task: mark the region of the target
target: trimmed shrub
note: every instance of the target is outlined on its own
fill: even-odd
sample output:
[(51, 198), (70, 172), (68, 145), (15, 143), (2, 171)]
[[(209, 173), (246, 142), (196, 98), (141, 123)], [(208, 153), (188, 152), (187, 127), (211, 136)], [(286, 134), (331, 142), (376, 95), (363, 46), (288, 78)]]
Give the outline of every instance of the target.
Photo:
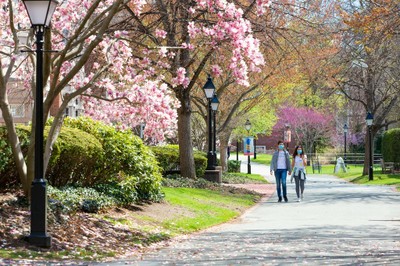
[[(51, 185), (60, 187), (67, 185), (94, 186), (101, 183), (109, 183), (110, 186), (120, 190), (123, 195), (118, 195), (122, 202), (129, 202), (143, 200), (159, 201), (163, 196), (161, 189), (161, 183), (162, 175), (155, 156), (148, 147), (144, 145), (141, 139), (129, 131), (119, 131), (114, 128), (87, 118), (82, 117), (77, 119), (67, 118), (53, 149), (46, 175)], [(18, 178), (4, 130), (0, 130), (0, 145), (1, 149), (0, 166), (0, 184), (9, 184), (12, 177), (15, 183)], [(27, 150), (29, 139), (30, 127), (19, 127), (18, 133), (23, 150)], [(50, 129), (45, 127), (45, 137)]]
[(230, 173), (236, 172), (240, 172), (241, 162), (241, 161), (232, 160), (228, 160), (228, 172), (232, 172)]
[[(100, 179), (96, 172), (103, 155), (103, 151), (101, 143), (93, 136), (79, 129), (63, 127), (56, 142), (53, 147), (53, 149), (46, 174), (47, 179), (51, 185), (58, 187), (69, 185), (80, 186), (91, 186), (94, 184), (103, 182), (104, 180)], [(47, 137), (49, 127), (46, 127), (45, 132), (45, 136)]]
[(180, 160), (179, 157), (179, 149), (177, 145), (167, 145), (163, 146), (156, 146), (150, 147), (157, 160), (159, 164), (159, 165), (162, 169), (163, 174), (165, 174), (169, 171), (175, 169), (179, 169)]
[[(70, 184), (88, 185), (93, 183), (93, 174), (92, 172), (102, 153), (102, 148), (100, 142), (91, 135), (77, 129), (63, 128), (54, 146), (46, 173), (46, 178), (52, 186), (64, 186)], [(17, 183), (19, 179), (12, 153), (5, 134), (5, 130), (3, 127), (0, 131), (1, 160), (0, 171), (0, 184), (4, 183), (8, 185)], [(26, 154), (29, 144), (30, 127), (21, 125), (17, 127), (17, 134), (20, 140), (23, 153)], [(44, 131), (44, 137), (46, 138), (50, 127), (46, 127)]]
[(385, 132), (383, 136), (382, 143), (382, 151), (383, 159), (387, 162), (394, 162), (399, 165), (400, 161), (400, 128), (394, 128), (396, 129), (391, 129)]
[(68, 127), (77, 128), (91, 134), (100, 141), (103, 147), (103, 154), (100, 167), (96, 169), (96, 173), (101, 180), (106, 180), (111, 183), (115, 182), (124, 187), (125, 191), (136, 191), (139, 200), (152, 200), (157, 201), (164, 196), (161, 191), (161, 182), (162, 176), (156, 158), (148, 147), (144, 145), (141, 139), (130, 131), (119, 131), (113, 127), (101, 123), (86, 117), (81, 117), (77, 118), (69, 118), (65, 119), (64, 126)]
[[(165, 176), (170, 170), (179, 169), (180, 162), (179, 153), (179, 145), (166, 145), (164, 146), (157, 146), (151, 147), (151, 149), (155, 155), (160, 166)], [(206, 153), (200, 151), (194, 150), (194, 157), (196, 172), (196, 177), (203, 177), (205, 170), (207, 166), (207, 160)]]

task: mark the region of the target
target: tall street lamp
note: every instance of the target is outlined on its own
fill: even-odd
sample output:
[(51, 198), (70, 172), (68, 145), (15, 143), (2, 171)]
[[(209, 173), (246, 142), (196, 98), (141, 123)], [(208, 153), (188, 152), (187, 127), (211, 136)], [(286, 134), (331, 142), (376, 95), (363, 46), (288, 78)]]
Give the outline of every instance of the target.
[(220, 102), (219, 101), (215, 92), (214, 95), (212, 99), (211, 100), (211, 107), (213, 115), (213, 165), (216, 166), (217, 166), (217, 162), (216, 143), (216, 115), (218, 108)]
[(239, 139), (238, 138), (237, 143), (236, 147), (237, 145), (236, 152), (236, 160), (238, 163), (239, 159)]
[(347, 143), (347, 139), (348, 125), (346, 124), (345, 123), (343, 128), (344, 136), (344, 163), (346, 164), (347, 155), (346, 151), (347, 145), (346, 141)]
[(372, 181), (373, 179), (373, 150), (372, 146), (373, 146), (372, 136), (372, 132), (373, 116), (371, 112), (368, 112), (366, 118), (366, 122), (368, 127), (369, 145), (369, 181)]
[(256, 156), (256, 141), (257, 135), (256, 133), (253, 142), (254, 140), (254, 159), (258, 158)]
[(46, 180), (44, 179), (43, 154), (43, 132), (44, 128), (43, 119), (43, 44), (44, 29), (49, 27), (52, 16), (58, 4), (56, 0), (41, 1), (37, 0), (23, 0), (24, 4), (31, 22), (32, 27), (35, 31), (36, 43), (36, 75), (35, 108), (35, 142), (34, 165), (34, 179), (31, 188), (31, 231), (28, 239), (31, 244), (42, 247), (51, 247), (51, 237), (47, 232), (47, 195)]
[[(250, 119), (247, 119), (245, 125), (245, 127), (246, 131), (247, 129), (248, 137), (250, 133), (249, 133), (251, 128), (251, 124), (249, 120)], [(250, 174), (251, 174), (251, 169), (250, 154), (248, 154), (248, 165), (247, 169), (248, 169), (247, 173)]]
[(213, 161), (214, 156), (213, 155), (213, 147), (212, 126), (212, 111), (211, 100), (213, 99), (215, 92), (215, 87), (209, 74), (208, 77), (207, 81), (203, 87), (204, 92), (208, 102), (208, 113), (207, 117), (208, 121), (208, 145), (207, 162), (207, 166), (206, 170), (215, 170), (215, 167)]

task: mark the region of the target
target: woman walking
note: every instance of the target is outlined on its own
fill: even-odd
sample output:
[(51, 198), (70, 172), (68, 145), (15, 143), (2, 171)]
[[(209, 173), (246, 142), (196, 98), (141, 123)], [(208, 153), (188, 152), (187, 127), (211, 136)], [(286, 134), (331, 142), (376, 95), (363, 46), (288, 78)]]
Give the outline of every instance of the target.
[(291, 182), (294, 176), (295, 181), (297, 200), (299, 202), (303, 199), (304, 187), (305, 182), (306, 178), (306, 169), (305, 169), (307, 165), (307, 157), (303, 150), (301, 145), (295, 147), (295, 149), (293, 155), (292, 165), (293, 173), (291, 180)]

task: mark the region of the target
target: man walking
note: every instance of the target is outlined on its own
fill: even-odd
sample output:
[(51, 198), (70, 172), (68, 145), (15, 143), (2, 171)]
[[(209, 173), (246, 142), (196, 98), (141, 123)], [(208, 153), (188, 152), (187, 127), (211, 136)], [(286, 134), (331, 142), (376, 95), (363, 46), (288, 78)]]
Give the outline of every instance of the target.
[(270, 166), (270, 174), (275, 174), (276, 183), (278, 199), (278, 202), (282, 202), (282, 195), (285, 202), (288, 202), (286, 181), (288, 172), (291, 174), (291, 170), (290, 155), (285, 149), (284, 143), (280, 140), (278, 143), (278, 149), (273, 154)]

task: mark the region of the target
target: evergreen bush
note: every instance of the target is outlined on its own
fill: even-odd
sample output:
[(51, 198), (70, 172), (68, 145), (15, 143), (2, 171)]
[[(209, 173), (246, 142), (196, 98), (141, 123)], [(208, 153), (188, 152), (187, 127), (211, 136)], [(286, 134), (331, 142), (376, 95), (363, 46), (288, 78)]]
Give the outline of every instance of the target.
[(385, 132), (383, 136), (382, 143), (382, 153), (384, 161), (389, 162), (394, 162), (399, 165), (400, 161), (400, 128), (394, 128), (396, 129), (391, 129)]
[[(102, 166), (98, 163), (102, 161), (103, 151), (101, 143), (92, 135), (78, 129), (63, 127), (54, 145), (46, 173), (46, 177), (51, 185), (58, 187), (69, 185), (91, 186), (95, 184), (104, 182), (104, 179), (99, 178), (96, 169)], [(49, 127), (46, 127), (45, 131), (45, 135), (47, 138)]]
[(228, 160), (228, 172), (240, 172), (241, 162), (242, 161), (232, 160)]
[(157, 201), (164, 196), (161, 191), (161, 178), (162, 180), (161, 170), (154, 155), (148, 147), (144, 145), (141, 139), (130, 131), (120, 131), (112, 127), (86, 117), (81, 117), (77, 118), (69, 118), (65, 119), (64, 126), (68, 127), (77, 128), (91, 134), (101, 142), (103, 149), (103, 154), (100, 167), (95, 171), (101, 180), (106, 180), (111, 183), (117, 182), (126, 192), (136, 191), (139, 200), (153, 200)]
[[(155, 155), (159, 164), (162, 169), (164, 176), (168, 174), (169, 171), (180, 168), (179, 147), (178, 145), (166, 145), (164, 146), (157, 146), (151, 147), (151, 149)], [(196, 172), (196, 177), (203, 177), (205, 170), (207, 166), (207, 158), (205, 153), (200, 151), (194, 150), (194, 157)]]

